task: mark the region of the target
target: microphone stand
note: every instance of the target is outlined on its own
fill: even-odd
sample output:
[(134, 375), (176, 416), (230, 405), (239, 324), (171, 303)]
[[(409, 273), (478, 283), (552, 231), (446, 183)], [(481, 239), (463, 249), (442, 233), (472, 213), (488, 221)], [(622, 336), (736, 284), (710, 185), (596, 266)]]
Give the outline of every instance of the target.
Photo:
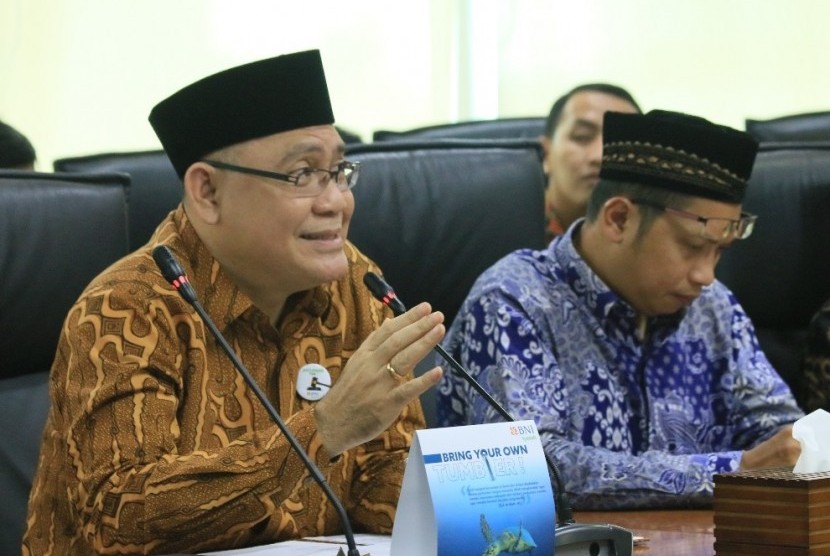
[[(556, 556), (563, 556), (583, 554), (600, 555), (603, 547), (607, 549), (607, 556), (631, 556), (633, 549), (633, 536), (632, 532), (618, 526), (607, 524), (580, 524), (575, 522), (569, 500), (564, 488), (558, 468), (552, 458), (543, 450), (547, 464), (556, 487), (554, 495), (557, 513), (557, 521), (555, 533)], [(450, 366), (459, 375), (499, 413), (507, 422), (516, 422), (515, 418), (494, 398), (439, 344), (434, 349)], [(396, 316), (405, 312), (406, 308), (391, 286), (375, 273), (368, 272), (364, 277), (365, 284), (374, 297), (390, 308)]]
[[(196, 310), (234, 366), (257, 397), (312, 476), (336, 510), (342, 524), (348, 548), (348, 556), (361, 556), (357, 548), (352, 528), (345, 509), (330, 487), (319, 469), (306, 453), (247, 369), (233, 350), (199, 301), (189, 279), (173, 253), (168, 247), (161, 245), (153, 249), (153, 257), (163, 275), (189, 304)], [(337, 556), (343, 556), (343, 551), (341, 547)]]

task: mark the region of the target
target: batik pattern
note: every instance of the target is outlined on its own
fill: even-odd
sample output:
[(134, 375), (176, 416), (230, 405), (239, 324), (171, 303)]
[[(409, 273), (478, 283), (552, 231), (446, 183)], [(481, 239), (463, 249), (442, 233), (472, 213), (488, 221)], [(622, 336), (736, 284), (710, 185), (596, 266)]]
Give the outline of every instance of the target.
[(378, 270), (350, 244), (346, 249), (351, 271), (344, 279), (294, 296), (277, 328), (234, 286), (198, 238), (180, 207), (162, 224), (147, 247), (118, 262), (93, 281), (72, 308), (65, 322), (51, 376), (52, 404), (30, 501), (23, 555), (88, 555), (193, 552), (245, 546), (311, 535), (332, 534), (341, 530), (338, 515), (193, 309), (162, 279), (151, 257), (151, 245), (167, 244), (179, 257), (207, 311), (345, 505), (356, 531), (390, 533), (405, 460), (414, 430), (425, 425), (421, 408), (414, 402), (383, 435), (332, 460), (323, 447), (315, 427), (314, 404), (299, 397), (294, 389), (299, 368), (308, 363), (321, 363), (336, 381), (352, 353), (389, 313), (370, 297), (361, 283), (366, 270)]
[[(587, 509), (705, 505), (711, 503), (714, 473), (738, 470), (742, 452), (772, 435), (781, 425), (792, 422), (802, 415), (787, 387), (760, 350), (751, 322), (733, 296), (720, 282), (713, 283), (684, 313), (648, 319), (645, 336), (637, 332), (638, 318), (631, 306), (609, 289), (578, 255), (572, 241), (573, 227), (543, 251), (522, 250), (507, 256), (480, 276), (449, 331), (444, 345), (516, 419), (534, 419), (547, 452), (559, 466), (576, 508)], [(500, 419), (496, 412), (450, 369), (446, 367), (438, 404), (438, 416), (442, 426), (481, 423)]]

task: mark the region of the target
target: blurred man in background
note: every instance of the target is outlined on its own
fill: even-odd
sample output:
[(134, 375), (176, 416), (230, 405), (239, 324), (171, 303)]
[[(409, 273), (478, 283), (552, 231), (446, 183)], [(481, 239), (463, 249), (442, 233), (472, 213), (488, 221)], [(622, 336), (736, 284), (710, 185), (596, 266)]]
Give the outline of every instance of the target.
[(584, 216), (590, 194), (598, 181), (602, 150), (603, 115), (608, 111), (631, 113), (641, 113), (640, 108), (632, 96), (623, 88), (611, 84), (596, 83), (577, 86), (557, 100), (553, 105), (545, 123), (545, 134), (540, 138), (544, 152), (543, 168), (548, 179), (548, 183), (545, 195), (545, 205), (548, 240), (563, 233), (576, 219)]

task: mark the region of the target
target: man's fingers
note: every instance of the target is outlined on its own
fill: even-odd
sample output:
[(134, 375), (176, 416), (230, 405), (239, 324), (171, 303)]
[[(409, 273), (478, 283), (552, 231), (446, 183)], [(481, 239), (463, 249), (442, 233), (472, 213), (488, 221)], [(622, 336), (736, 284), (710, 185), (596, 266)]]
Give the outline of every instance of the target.
[(443, 337), (446, 331), (443, 325), (444, 317), (441, 312), (431, 312), (430, 304), (424, 303), (414, 308), (422, 310), (423, 314), (413, 314), (407, 313), (384, 323), (381, 328), (375, 331), (361, 348), (366, 350), (367, 354), (376, 365), (381, 366), (391, 363), (401, 375), (406, 375)]
[(419, 337), (395, 353), (390, 358), (391, 365), (396, 369), (399, 374), (404, 375), (412, 371), (417, 364), (443, 339), (446, 331), (443, 323), (438, 323)]
[(384, 344), (391, 336), (410, 325), (419, 321), (431, 313), (431, 307), (428, 303), (423, 302), (410, 309), (405, 313), (397, 317), (384, 321), (379, 328), (374, 331), (364, 342), (364, 346), (374, 351)]
[(440, 367), (436, 367), (408, 381), (402, 383), (396, 388), (392, 392), (402, 406), (410, 403), (432, 387), (436, 385), (440, 382), (443, 372)]

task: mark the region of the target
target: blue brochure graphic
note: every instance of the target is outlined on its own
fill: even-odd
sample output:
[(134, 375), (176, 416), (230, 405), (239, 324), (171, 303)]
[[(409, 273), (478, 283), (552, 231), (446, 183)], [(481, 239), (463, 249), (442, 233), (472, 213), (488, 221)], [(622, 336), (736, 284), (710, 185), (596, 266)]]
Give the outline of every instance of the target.
[(515, 554), (550, 555), (554, 553), (555, 511), (548, 469), (535, 425), (531, 420), (418, 431), (410, 453), (393, 533), (391, 552), (393, 556), (423, 555), (488, 556)]

